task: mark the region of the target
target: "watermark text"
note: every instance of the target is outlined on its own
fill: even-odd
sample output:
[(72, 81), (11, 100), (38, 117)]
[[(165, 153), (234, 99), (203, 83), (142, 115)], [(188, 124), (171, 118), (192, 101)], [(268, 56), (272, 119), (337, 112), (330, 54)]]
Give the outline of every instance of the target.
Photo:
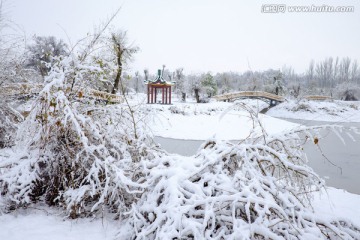
[(261, 6), (261, 12), (264, 13), (287, 13), (285, 12), (294, 13), (347, 13), (356, 11), (354, 6), (342, 6), (320, 5), (315, 5), (293, 6), (289, 6), (285, 4), (265, 4)]

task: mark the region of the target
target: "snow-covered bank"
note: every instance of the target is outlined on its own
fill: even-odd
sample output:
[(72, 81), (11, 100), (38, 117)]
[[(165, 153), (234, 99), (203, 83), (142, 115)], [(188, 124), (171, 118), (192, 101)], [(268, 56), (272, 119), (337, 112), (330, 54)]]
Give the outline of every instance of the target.
[[(260, 123), (256, 122), (251, 116), (251, 114), (239, 106), (229, 110), (235, 103), (212, 102), (207, 104), (187, 103), (176, 103), (172, 106), (156, 105), (152, 105), (159, 113), (153, 119), (150, 126), (155, 136), (178, 139), (195, 140), (205, 140), (214, 137), (223, 140), (234, 140), (243, 139), (249, 136), (261, 134), (263, 129), (269, 134), (273, 134), (292, 129), (300, 125), (265, 115), (259, 113), (259, 117)], [(243, 101), (239, 104), (244, 104), (251, 109), (257, 112), (264, 107), (264, 103), (260, 101)], [(262, 106), (257, 106), (258, 103)]]
[[(213, 137), (223, 140), (234, 140), (246, 138), (251, 134), (259, 134), (262, 130), (260, 126), (255, 124), (247, 111), (239, 107), (229, 111), (228, 109), (232, 107), (235, 103), (217, 102), (213, 101), (205, 104), (198, 104), (193, 102), (185, 103), (180, 103), (175, 100), (173, 106), (163, 105), (149, 105), (158, 112), (150, 125), (155, 136), (178, 139), (193, 140), (204, 140)], [(280, 119), (279, 118), (299, 119), (334, 122), (360, 122), (360, 102), (350, 102), (338, 101), (324, 102), (302, 100), (298, 102), (294, 101), (285, 102), (272, 108), (264, 115), (259, 113), (259, 118), (264, 129), (268, 134), (273, 134), (292, 129), (300, 126)], [(240, 104), (243, 104), (257, 113), (269, 105), (259, 100), (252, 100), (248, 99), (236, 101)]]
[(267, 114), (274, 117), (287, 118), (307, 120), (322, 121), (333, 122), (360, 122), (360, 101), (353, 102), (341, 101), (312, 101), (302, 100), (300, 101), (291, 101), (282, 103), (270, 109)]

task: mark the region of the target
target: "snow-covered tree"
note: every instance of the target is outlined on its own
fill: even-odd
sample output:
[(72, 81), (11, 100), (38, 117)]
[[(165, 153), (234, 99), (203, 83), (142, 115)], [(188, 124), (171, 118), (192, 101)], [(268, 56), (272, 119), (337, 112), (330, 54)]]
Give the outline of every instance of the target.
[(349, 101), (356, 101), (360, 99), (360, 85), (356, 84), (358, 83), (348, 82), (347, 82), (340, 84), (336, 85), (336, 87), (333, 92), (333, 97), (335, 97), (342, 100)]
[(25, 46), (23, 46), (23, 36), (19, 32), (18, 26), (9, 20), (7, 14), (7, 8), (9, 8), (6, 1), (0, 0), (0, 87), (6, 85), (16, 82), (30, 82), (34, 80), (37, 80), (34, 71), (29, 70), (24, 67), (24, 58), (23, 53)]
[(53, 59), (53, 63), (49, 73), (45, 78), (45, 86), (34, 103), (32, 110), (26, 120), (19, 126), (12, 153), (4, 159), (3, 154), (0, 161), (0, 195), (4, 202), (6, 211), (41, 201), (51, 206), (59, 206), (64, 208), (70, 217), (86, 216), (107, 210), (116, 213), (120, 218), (127, 211), (140, 195), (145, 188), (142, 168), (143, 160), (149, 160), (154, 157), (149, 149), (154, 147), (151, 139), (146, 136), (145, 131), (146, 127), (141, 123), (144, 116), (141, 111), (128, 104), (122, 105), (95, 105), (93, 100), (86, 98), (88, 75), (100, 75), (103, 70), (99, 65), (94, 64), (90, 54), (107, 25), (106, 25), (89, 41), (90, 45), (79, 52), (74, 52), (69, 56), (61, 56)]
[(143, 89), (142, 85), (141, 76), (139, 73), (139, 71), (136, 71), (135, 74), (135, 76), (133, 80), (134, 82), (134, 88), (136, 93), (141, 92), (139, 91)]
[(16, 135), (17, 127), (19, 123), (23, 121), (23, 116), (14, 109), (9, 106), (4, 100), (0, 99), (0, 148), (11, 147), (14, 143), (14, 135)]
[(181, 68), (177, 68), (175, 71), (175, 79), (176, 83), (175, 88), (176, 86), (176, 91), (178, 91), (181, 95), (181, 99), (184, 103), (186, 100), (186, 94), (188, 86), (187, 85), (183, 71), (185, 69)]
[(219, 87), (219, 92), (222, 94), (227, 93), (234, 90), (233, 87), (232, 80), (233, 82), (232, 76), (234, 74), (228, 73), (219, 73), (215, 75), (214, 78), (217, 83), (218, 89)]
[(201, 84), (203, 88), (204, 92), (206, 92), (207, 96), (210, 97), (214, 95), (216, 95), (217, 91), (217, 86), (216, 81), (215, 81), (213, 76), (209, 73), (206, 74), (202, 76)]
[(282, 72), (279, 71), (277, 75), (273, 77), (274, 81), (274, 92), (277, 96), (278, 95), (282, 92), (284, 92), (284, 84), (283, 80), (284, 81)]
[(201, 77), (197, 75), (191, 74), (193, 75), (188, 75), (186, 78), (189, 84), (189, 89), (194, 93), (194, 97), (195, 97), (197, 103), (200, 103), (200, 99), (201, 85)]
[(138, 48), (130, 45), (127, 43), (126, 32), (122, 31), (117, 31), (119, 32), (112, 32), (110, 37), (109, 40), (111, 46), (113, 50), (113, 59), (114, 65), (116, 69), (116, 75), (114, 80), (113, 87), (111, 93), (115, 94), (118, 90), (121, 84), (120, 85), (124, 65), (132, 58), (133, 54), (137, 52)]
[(67, 46), (62, 40), (58, 40), (53, 36), (34, 36), (34, 43), (28, 46), (29, 53), (28, 60), (26, 66), (33, 68), (38, 71), (44, 77), (47, 75), (51, 68), (52, 58), (59, 56), (64, 56), (68, 54)]

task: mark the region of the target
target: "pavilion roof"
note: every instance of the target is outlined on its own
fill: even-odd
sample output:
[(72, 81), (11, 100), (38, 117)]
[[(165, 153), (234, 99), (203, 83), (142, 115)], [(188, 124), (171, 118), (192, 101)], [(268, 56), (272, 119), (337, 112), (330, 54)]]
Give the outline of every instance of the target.
[(161, 85), (159, 84), (168, 85), (173, 85), (173, 83), (165, 80), (163, 77), (162, 71), (159, 68), (157, 77), (153, 80), (149, 80), (146, 82), (144, 83), (147, 84), (157, 84)]

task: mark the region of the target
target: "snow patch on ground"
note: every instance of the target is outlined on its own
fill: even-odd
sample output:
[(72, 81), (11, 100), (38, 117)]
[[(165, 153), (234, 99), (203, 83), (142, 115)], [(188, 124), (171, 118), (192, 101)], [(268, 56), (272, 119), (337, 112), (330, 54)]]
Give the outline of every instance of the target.
[(359, 209), (360, 201), (360, 195), (350, 193), (344, 190), (330, 187), (327, 187), (325, 192), (324, 190), (320, 193), (314, 194), (314, 198), (313, 205), (315, 212), (320, 215), (325, 216), (334, 217), (338, 217), (344, 219), (348, 219), (355, 224), (360, 225), (360, 207)]
[(5, 240), (50, 240), (96, 240), (103, 239), (101, 240), (114, 239), (118, 231), (117, 229), (116, 222), (112, 220), (102, 219), (78, 219), (74, 220), (64, 219), (60, 216), (48, 214), (44, 211), (29, 211), (25, 212), (0, 215), (0, 239)]

